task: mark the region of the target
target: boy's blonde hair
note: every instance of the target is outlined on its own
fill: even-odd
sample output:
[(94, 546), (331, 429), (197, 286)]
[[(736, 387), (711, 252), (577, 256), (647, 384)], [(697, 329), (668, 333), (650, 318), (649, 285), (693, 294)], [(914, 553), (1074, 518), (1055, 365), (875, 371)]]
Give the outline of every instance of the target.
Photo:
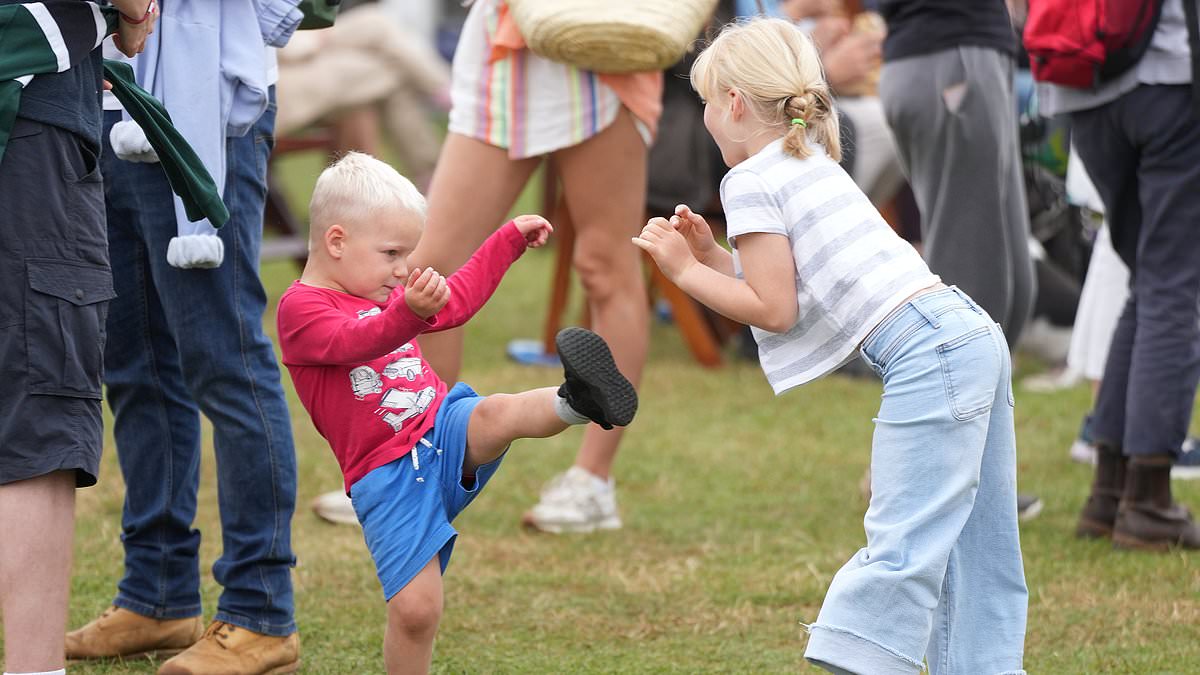
[(314, 233), (324, 232), (333, 223), (365, 222), (385, 210), (399, 208), (415, 214), (423, 224), (426, 211), (426, 200), (412, 183), (389, 165), (367, 154), (349, 151), (343, 157), (324, 169), (318, 178), (310, 200), (310, 229)]
[[(782, 19), (756, 18), (726, 26), (694, 63), (691, 70), (693, 88), (707, 101), (721, 101), (728, 91), (738, 92), (744, 99), (751, 113), (762, 123), (786, 130), (783, 149), (789, 154), (803, 159), (810, 155), (807, 139), (820, 143), (835, 161), (841, 160), (840, 130), (829, 87), (825, 81), (817, 51), (809, 36), (792, 24)], [(803, 120), (803, 124), (793, 123), (794, 119)]]

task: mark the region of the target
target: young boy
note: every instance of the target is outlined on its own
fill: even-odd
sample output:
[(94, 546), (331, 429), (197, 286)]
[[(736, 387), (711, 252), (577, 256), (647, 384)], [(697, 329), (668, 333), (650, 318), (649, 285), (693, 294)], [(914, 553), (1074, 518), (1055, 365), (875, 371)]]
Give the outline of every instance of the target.
[(385, 661), (389, 672), (427, 670), (442, 609), (442, 580), (457, 532), (449, 524), (478, 493), (497, 469), (506, 448), (514, 439), (548, 437), (590, 420), (608, 428), (628, 425), (636, 411), (638, 396), (618, 370), (605, 343), (595, 334), (577, 327), (560, 332), (556, 341), (567, 379), (561, 387), (482, 397), (460, 382), (450, 391), (425, 362), (414, 339), (422, 333), (461, 326), (486, 303), (507, 269), (527, 248), (544, 245), (553, 227), (541, 216), (521, 215), (494, 232), (459, 271), (446, 279), (432, 269), (409, 269), (408, 258), (422, 234), (426, 202), (412, 184), (384, 163), (361, 153), (350, 153), (320, 174), (311, 201), (310, 257), (300, 280), (287, 289), (279, 304), (278, 325), (283, 357), (303, 405), (337, 457), (388, 603)]

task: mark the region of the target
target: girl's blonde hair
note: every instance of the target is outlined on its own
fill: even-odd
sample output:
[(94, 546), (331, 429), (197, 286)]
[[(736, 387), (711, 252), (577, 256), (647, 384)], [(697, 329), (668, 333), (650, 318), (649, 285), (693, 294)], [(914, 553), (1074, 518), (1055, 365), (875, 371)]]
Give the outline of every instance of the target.
[(809, 156), (808, 138), (822, 145), (834, 161), (841, 161), (840, 130), (829, 87), (825, 81), (817, 51), (809, 36), (792, 24), (782, 19), (756, 18), (727, 25), (695, 61), (691, 70), (691, 84), (705, 101), (721, 101), (730, 90), (739, 93), (757, 120), (785, 132), (783, 148), (786, 153), (801, 158)]

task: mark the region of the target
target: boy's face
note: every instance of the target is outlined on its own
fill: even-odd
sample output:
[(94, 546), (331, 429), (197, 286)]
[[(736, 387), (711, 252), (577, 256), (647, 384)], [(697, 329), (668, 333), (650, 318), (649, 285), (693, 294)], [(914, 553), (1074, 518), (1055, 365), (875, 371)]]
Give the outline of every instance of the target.
[(331, 243), (338, 261), (335, 281), (349, 294), (379, 302), (387, 301), (395, 287), (405, 285), (409, 272), (408, 258), (419, 241), (423, 226), (422, 216), (398, 207), (384, 212), (370, 222), (355, 223), (343, 226), (344, 236), (340, 243)]

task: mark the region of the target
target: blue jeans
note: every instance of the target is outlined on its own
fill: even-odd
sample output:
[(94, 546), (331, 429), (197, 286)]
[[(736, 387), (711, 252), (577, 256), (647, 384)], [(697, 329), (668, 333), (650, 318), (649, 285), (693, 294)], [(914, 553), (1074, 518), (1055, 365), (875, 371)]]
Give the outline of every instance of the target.
[(177, 229), (170, 189), (160, 165), (117, 160), (108, 141), (108, 131), (120, 117), (106, 112), (102, 166), (107, 205), (108, 233), (117, 299), (111, 303), (105, 359), (107, 397), (114, 416), (114, 434), (126, 491), (122, 522), (125, 569), (114, 604), (143, 615), (159, 618), (193, 617), (202, 613), (199, 576), (200, 531), (191, 528), (196, 513), (201, 451), (200, 412), (212, 421), (223, 544), (222, 554), (212, 567), (215, 579), (223, 588), (215, 619), (277, 637), (295, 632), (290, 527), (296, 496), (296, 462), (288, 412), (273, 349), (261, 326), (267, 299), (258, 274), (268, 159), (273, 145), (274, 105), (245, 137), (228, 139), (225, 200), (232, 218), (218, 231), (226, 250), (223, 264), (214, 270), (178, 269), (167, 264), (166, 250)]
[(871, 464), (872, 499), (864, 520), (867, 543), (834, 577), (810, 637), (806, 658), (835, 673), (918, 673), (925, 659), (932, 675), (1021, 673), (1027, 601), (1017, 525), (1015, 443), (1009, 352), (999, 327), (959, 289), (952, 288), (923, 294), (894, 312), (864, 342), (860, 353), (883, 380), (883, 395), (874, 433)]

